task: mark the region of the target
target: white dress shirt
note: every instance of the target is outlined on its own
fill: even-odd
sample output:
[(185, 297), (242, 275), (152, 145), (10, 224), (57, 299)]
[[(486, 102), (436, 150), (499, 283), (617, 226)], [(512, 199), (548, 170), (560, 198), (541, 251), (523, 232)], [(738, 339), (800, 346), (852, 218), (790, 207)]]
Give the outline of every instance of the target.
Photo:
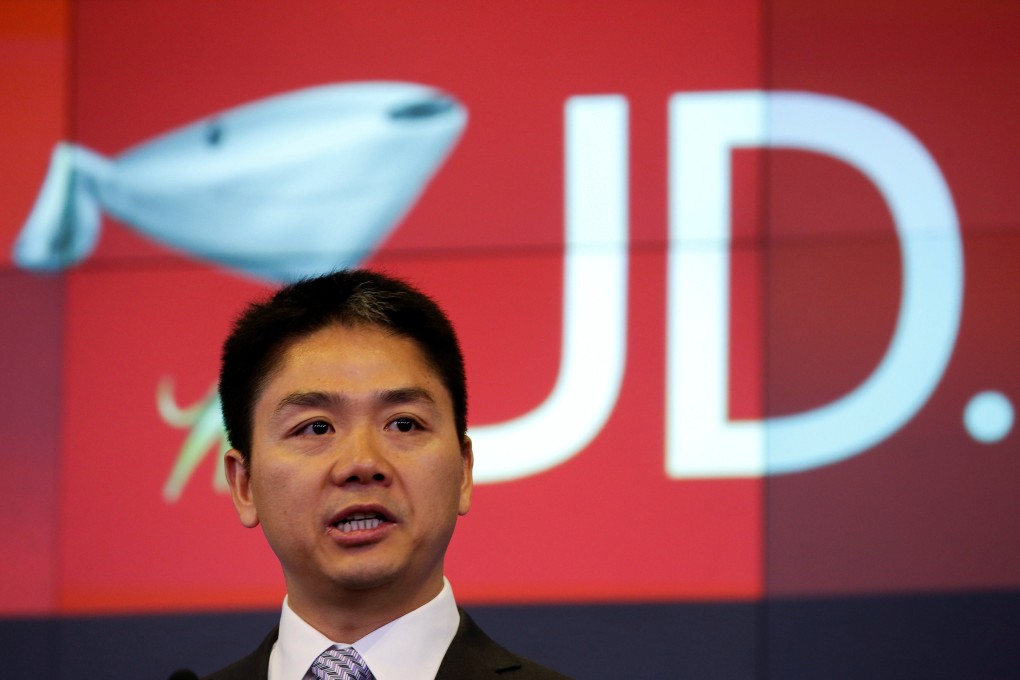
[(268, 680), (314, 680), (308, 669), (318, 656), (331, 646), (352, 647), (362, 656), (377, 680), (433, 680), (459, 625), (460, 617), (449, 582), (445, 578), (441, 592), (431, 601), (372, 632), (350, 645), (332, 642), (292, 611), (285, 597), (282, 609), (279, 628), (279, 636), (272, 649), (268, 669)]

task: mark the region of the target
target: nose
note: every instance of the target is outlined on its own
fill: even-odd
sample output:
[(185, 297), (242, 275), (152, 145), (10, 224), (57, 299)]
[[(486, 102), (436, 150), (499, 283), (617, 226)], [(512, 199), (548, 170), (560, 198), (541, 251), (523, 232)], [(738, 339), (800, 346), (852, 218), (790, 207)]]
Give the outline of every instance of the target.
[(388, 485), (392, 478), (392, 470), (383, 445), (378, 434), (366, 427), (350, 430), (339, 444), (331, 471), (332, 482), (338, 486), (355, 485)]

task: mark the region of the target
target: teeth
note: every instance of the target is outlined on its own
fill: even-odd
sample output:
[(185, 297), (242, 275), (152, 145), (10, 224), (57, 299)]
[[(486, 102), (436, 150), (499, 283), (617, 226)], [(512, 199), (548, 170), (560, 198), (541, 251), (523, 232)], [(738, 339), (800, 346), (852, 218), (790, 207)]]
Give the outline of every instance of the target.
[(373, 517), (373, 518), (365, 520), (345, 520), (340, 523), (340, 530), (346, 533), (353, 531), (363, 531), (366, 529), (373, 529), (383, 522), (381, 520)]
[(354, 531), (374, 529), (381, 525), (384, 521), (382, 517), (376, 513), (357, 512), (352, 514), (337, 522), (336, 527), (345, 533)]

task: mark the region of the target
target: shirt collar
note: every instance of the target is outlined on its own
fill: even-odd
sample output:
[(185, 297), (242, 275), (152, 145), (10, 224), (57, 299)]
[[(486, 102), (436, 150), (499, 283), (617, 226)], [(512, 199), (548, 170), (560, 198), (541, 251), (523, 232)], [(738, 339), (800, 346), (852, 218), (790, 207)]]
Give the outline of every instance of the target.
[[(443, 589), (431, 601), (372, 632), (351, 645), (340, 644), (341, 648), (352, 645), (365, 660), (377, 680), (430, 680), (434, 677), (459, 626), (460, 617), (449, 582), (444, 578)], [(336, 644), (306, 622), (291, 609), (285, 597), (281, 614), (278, 639), (274, 646), (270, 661), (269, 680), (301, 680), (315, 659), (326, 649)]]

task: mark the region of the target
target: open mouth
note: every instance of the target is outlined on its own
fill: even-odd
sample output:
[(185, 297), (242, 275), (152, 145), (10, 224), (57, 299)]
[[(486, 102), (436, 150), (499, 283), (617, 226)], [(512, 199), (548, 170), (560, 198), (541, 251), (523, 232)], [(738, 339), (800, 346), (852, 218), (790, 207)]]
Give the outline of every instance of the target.
[(356, 531), (371, 530), (377, 528), (389, 520), (382, 513), (374, 512), (355, 512), (340, 519), (331, 525), (343, 533), (348, 533)]

